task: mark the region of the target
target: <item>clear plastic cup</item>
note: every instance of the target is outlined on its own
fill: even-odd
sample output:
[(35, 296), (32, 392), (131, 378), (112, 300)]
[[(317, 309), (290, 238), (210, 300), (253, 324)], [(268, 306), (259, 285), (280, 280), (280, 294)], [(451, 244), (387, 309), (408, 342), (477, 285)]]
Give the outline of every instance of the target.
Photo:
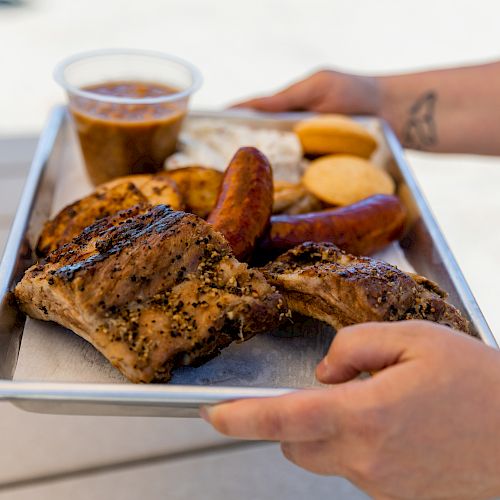
[(120, 176), (158, 171), (162, 169), (164, 160), (175, 151), (177, 139), (190, 97), (201, 85), (201, 73), (190, 63), (169, 55), (153, 51), (122, 49), (109, 49), (78, 54), (61, 62), (56, 68), (54, 74), (55, 80), (67, 91), (70, 112), (77, 131), (88, 174), (94, 184), (99, 184)]

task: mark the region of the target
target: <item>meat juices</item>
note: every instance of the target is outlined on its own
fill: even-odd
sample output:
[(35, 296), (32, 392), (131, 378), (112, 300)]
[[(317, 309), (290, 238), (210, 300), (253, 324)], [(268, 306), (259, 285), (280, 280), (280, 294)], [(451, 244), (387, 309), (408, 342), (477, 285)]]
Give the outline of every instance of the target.
[(136, 103), (131, 104), (100, 101), (99, 96), (121, 97), (134, 99), (153, 98), (175, 94), (178, 90), (161, 84), (125, 81), (127, 82), (108, 82), (83, 88), (82, 90), (96, 94), (95, 99), (74, 95), (70, 97), (70, 109), (80, 141), (82, 152), (90, 179), (96, 185), (120, 176), (158, 171), (162, 169), (164, 160), (175, 151), (177, 139), (185, 113), (187, 98), (170, 102), (161, 102), (152, 104)]
[(70, 243), (49, 254), (45, 263), (33, 265), (14, 290), (21, 309), (34, 318), (58, 323), (72, 330), (94, 345), (108, 360), (133, 382), (169, 381), (174, 367), (199, 364), (215, 356), (234, 340), (243, 340), (257, 333), (274, 329), (287, 312), (282, 297), (264, 278), (258, 270), (249, 268), (235, 259), (226, 240), (201, 218), (160, 205), (150, 209), (139, 205), (101, 220), (88, 227)]

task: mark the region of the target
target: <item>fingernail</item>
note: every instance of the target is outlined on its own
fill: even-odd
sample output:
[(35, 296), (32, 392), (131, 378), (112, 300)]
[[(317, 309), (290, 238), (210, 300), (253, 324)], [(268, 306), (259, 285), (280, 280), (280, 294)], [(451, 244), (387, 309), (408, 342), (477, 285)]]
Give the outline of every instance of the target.
[(317, 372), (321, 374), (323, 374), (327, 372), (328, 370), (328, 361), (327, 357), (324, 357), (320, 362), (317, 367)]
[(201, 406), (200, 409), (199, 413), (201, 418), (206, 421), (206, 422), (211, 423), (211, 417), (212, 407), (208, 406)]

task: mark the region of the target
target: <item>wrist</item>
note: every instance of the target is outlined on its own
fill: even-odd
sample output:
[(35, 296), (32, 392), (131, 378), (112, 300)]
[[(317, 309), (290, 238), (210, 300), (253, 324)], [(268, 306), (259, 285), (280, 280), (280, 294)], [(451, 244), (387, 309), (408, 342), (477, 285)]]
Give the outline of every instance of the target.
[(398, 137), (401, 138), (401, 134), (406, 111), (401, 101), (401, 96), (398, 90), (397, 81), (395, 77), (389, 76), (385, 77), (374, 77), (377, 89), (377, 115), (388, 122)]
[[(379, 116), (382, 108), (380, 82), (378, 77), (354, 75), (347, 75), (350, 79), (349, 84), (355, 91), (352, 95), (352, 101), (349, 105), (349, 112)], [(352, 78), (356, 79), (353, 82)]]
[(379, 108), (378, 115), (389, 123), (404, 147), (412, 149), (431, 151), (435, 150), (438, 142), (437, 127), (435, 116), (437, 97), (434, 83), (425, 72), (420, 74), (410, 74), (376, 77), (379, 91)]

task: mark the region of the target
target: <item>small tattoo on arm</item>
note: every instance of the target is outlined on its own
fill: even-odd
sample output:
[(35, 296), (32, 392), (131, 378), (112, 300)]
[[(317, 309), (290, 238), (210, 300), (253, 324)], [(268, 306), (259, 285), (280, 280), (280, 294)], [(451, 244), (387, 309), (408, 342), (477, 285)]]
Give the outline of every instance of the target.
[(432, 146), (436, 145), (438, 141), (437, 138), (436, 126), (434, 118), (435, 110), (435, 106), (437, 99), (437, 93), (431, 90), (426, 92), (417, 99), (411, 107), (409, 111), (409, 118), (403, 129), (402, 141), (404, 146), (409, 148), (423, 150), (427, 149)]

